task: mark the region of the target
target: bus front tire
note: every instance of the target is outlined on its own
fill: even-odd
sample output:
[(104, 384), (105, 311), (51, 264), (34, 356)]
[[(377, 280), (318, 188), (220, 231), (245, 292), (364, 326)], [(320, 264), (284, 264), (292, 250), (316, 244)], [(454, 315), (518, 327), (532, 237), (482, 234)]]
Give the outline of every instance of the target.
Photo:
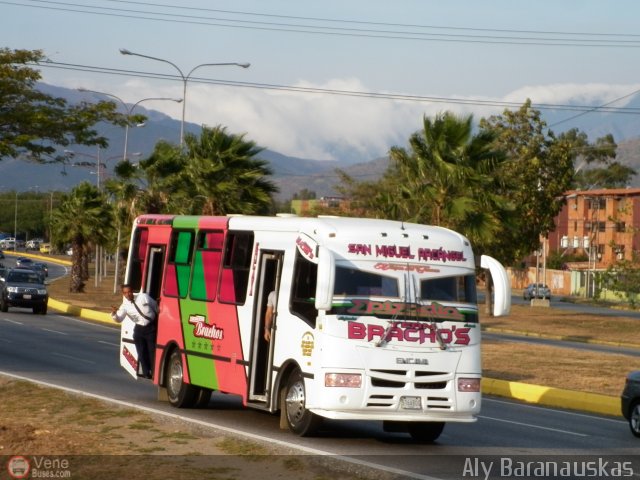
[(181, 354), (177, 349), (171, 354), (167, 368), (167, 379), (166, 386), (168, 397), (170, 404), (178, 408), (191, 408), (196, 402), (198, 394), (198, 389), (192, 385), (184, 383), (184, 378)]
[(304, 379), (300, 371), (296, 370), (288, 380), (284, 397), (284, 405), (285, 415), (289, 429), (300, 436), (311, 436), (318, 430), (322, 422), (322, 418), (306, 409), (306, 393)]
[(407, 425), (407, 429), (412, 438), (418, 442), (427, 443), (432, 443), (440, 436), (445, 426), (445, 422), (409, 422)]

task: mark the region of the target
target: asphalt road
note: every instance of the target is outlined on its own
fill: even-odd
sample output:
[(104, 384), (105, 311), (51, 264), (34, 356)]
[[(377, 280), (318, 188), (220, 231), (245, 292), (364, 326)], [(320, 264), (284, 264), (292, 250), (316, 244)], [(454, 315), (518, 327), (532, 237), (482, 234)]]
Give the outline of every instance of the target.
[(13, 309), (0, 316), (0, 372), (36, 380), (49, 384), (85, 392), (170, 415), (180, 415), (214, 428), (228, 429), (271, 444), (280, 443), (288, 448), (305, 449), (310, 452), (372, 463), (389, 470), (406, 472), (406, 478), (438, 474), (434, 459), (426, 461), (428, 455), (452, 455), (455, 460), (470, 455), (575, 454), (594, 455), (636, 453), (640, 444), (630, 433), (624, 420), (520, 404), (497, 398), (484, 398), (482, 411), (478, 422), (471, 424), (449, 424), (435, 445), (415, 444), (407, 434), (383, 432), (380, 422), (348, 422), (328, 421), (320, 435), (314, 438), (299, 438), (287, 431), (279, 430), (279, 417), (262, 412), (244, 409), (236, 397), (219, 394), (215, 395), (207, 408), (198, 410), (178, 410), (165, 403), (156, 400), (156, 389), (149, 381), (132, 379), (118, 365), (119, 329), (51, 313), (45, 316), (31, 314), (29, 310)]
[[(50, 385), (92, 394), (129, 406), (135, 406), (163, 415), (179, 415), (185, 420), (207, 426), (308, 454), (327, 455), (335, 461), (373, 465), (404, 478), (461, 478), (470, 458), (488, 459), (497, 456), (517, 459), (522, 455), (542, 455), (547, 458), (563, 455), (605, 456), (610, 455), (636, 455), (640, 445), (639, 440), (632, 436), (623, 418), (613, 418), (527, 405), (499, 398), (485, 397), (478, 422), (471, 424), (448, 424), (436, 444), (415, 444), (407, 434), (383, 432), (381, 422), (351, 422), (325, 421), (325, 427), (316, 438), (300, 438), (279, 427), (279, 417), (267, 413), (243, 408), (238, 397), (215, 393), (207, 409), (179, 410), (156, 400), (157, 389), (150, 381), (133, 379), (120, 368), (118, 362), (119, 332), (117, 328), (56, 314), (52, 311), (46, 316), (34, 315), (27, 309), (11, 309), (8, 313), (0, 314), (0, 372), (43, 382)], [(64, 267), (51, 265), (50, 276), (64, 274)], [(466, 473), (465, 477), (483, 476), (476, 470), (477, 475)], [(633, 473), (639, 478), (639, 466)]]

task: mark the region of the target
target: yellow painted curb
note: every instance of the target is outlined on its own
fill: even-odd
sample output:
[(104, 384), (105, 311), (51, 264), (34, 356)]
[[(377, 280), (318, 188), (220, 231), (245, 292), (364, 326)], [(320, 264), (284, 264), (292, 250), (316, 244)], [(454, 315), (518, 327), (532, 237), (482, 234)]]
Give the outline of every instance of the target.
[(82, 308), (64, 303), (51, 298), (49, 297), (48, 306), (58, 311), (87, 319), (115, 325), (115, 323), (109, 313), (101, 312), (85, 308)]
[(566, 390), (551, 387), (486, 378), (482, 378), (482, 393), (492, 395), (507, 397), (532, 403), (548, 406), (577, 410), (606, 415), (621, 416), (621, 409), (620, 398), (599, 394)]

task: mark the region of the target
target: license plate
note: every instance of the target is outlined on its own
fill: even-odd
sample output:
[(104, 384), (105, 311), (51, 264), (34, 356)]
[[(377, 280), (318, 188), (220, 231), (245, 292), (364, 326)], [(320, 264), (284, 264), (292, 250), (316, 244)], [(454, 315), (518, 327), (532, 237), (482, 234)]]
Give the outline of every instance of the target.
[(30, 294), (24, 294), (23, 297), (25, 299), (31, 299), (32, 297), (32, 295)]
[(400, 398), (400, 408), (408, 410), (422, 410), (421, 401), (421, 397), (417, 396), (404, 396)]

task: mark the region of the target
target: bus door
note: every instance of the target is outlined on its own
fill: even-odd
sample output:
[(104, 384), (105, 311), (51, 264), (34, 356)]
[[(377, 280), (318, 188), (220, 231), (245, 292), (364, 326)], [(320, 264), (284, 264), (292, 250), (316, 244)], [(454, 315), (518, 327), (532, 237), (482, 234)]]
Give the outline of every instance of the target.
[[(144, 273), (145, 283), (141, 290), (157, 300), (160, 298), (160, 291), (163, 275), (165, 251), (165, 246), (159, 245), (149, 245), (145, 264), (146, 268)], [(120, 358), (120, 365), (133, 377), (138, 379), (138, 355), (133, 340), (133, 332), (135, 324), (128, 317), (123, 320), (121, 327)]]
[[(254, 316), (255, 320), (253, 324), (250, 369), (249, 401), (260, 403), (269, 409), (268, 400), (270, 396), (270, 389), (272, 373), (273, 349), (275, 339), (278, 309), (278, 295), (282, 268), (283, 252), (275, 251), (260, 251), (258, 281), (256, 285), (256, 290), (254, 308)], [(275, 292), (275, 306), (273, 314), (271, 333), (271, 341), (267, 342), (264, 337), (265, 323), (265, 315), (267, 307), (267, 300), (270, 292)]]

